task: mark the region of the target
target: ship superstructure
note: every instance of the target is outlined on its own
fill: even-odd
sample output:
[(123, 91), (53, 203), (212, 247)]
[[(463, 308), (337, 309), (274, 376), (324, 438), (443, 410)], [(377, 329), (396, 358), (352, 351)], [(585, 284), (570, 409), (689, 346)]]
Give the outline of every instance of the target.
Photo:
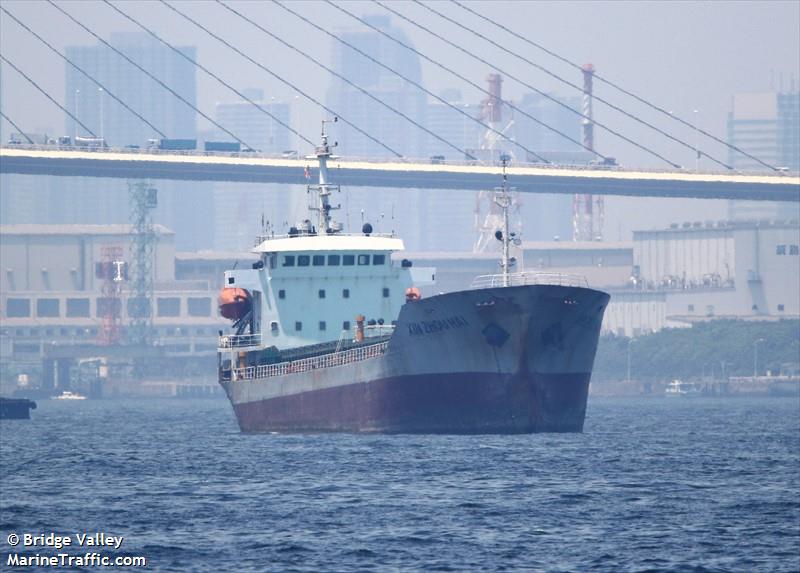
[(322, 143), (311, 158), (319, 160), (319, 183), (308, 187), (309, 194), (313, 192), (317, 202), (308, 209), (318, 215), (316, 224), (308, 218), (290, 229), (287, 235), (266, 235), (258, 237), (254, 250), (261, 258), (251, 268), (226, 271), (220, 302), (223, 316), (235, 320), (235, 334), (226, 338), (227, 344), (289, 349), (339, 339), (344, 333), (354, 331), (357, 316), (363, 316), (366, 326), (380, 326), (382, 331), (389, 331), (406, 299), (406, 291), (414, 285), (433, 281), (433, 269), (413, 269), (410, 261), (392, 262), (392, 254), (405, 249), (402, 240), (390, 234), (374, 233), (370, 223), (364, 224), (360, 234), (344, 234), (341, 224), (334, 221), (330, 212), (339, 208), (330, 204), (330, 196), (340, 188), (329, 183), (328, 160), (333, 158), (323, 122)]
[(503, 171), (503, 186), (495, 190), (494, 200), (504, 213), (503, 226), (495, 235), (504, 244), (500, 274), (477, 278), (473, 289), (423, 298), (418, 287), (435, 279), (433, 270), (416, 268), (408, 260), (392, 261), (392, 254), (404, 249), (400, 238), (378, 234), (366, 223), (359, 235), (346, 234), (331, 216), (331, 196), (339, 189), (330, 183), (327, 165), (332, 156), (323, 124), (322, 143), (316, 150), (320, 182), (313, 186), (315, 222), (307, 218), (285, 236), (261, 236), (255, 249), (260, 258), (251, 268), (227, 271), (220, 299), (220, 313), (234, 322), (230, 333), (221, 333), (219, 344), (219, 379), (232, 404), (243, 432), (290, 431), (475, 432), (580, 431), (583, 427), (590, 374), (608, 294), (589, 289), (581, 277), (514, 272), (508, 246), (517, 239), (508, 229), (509, 192)]

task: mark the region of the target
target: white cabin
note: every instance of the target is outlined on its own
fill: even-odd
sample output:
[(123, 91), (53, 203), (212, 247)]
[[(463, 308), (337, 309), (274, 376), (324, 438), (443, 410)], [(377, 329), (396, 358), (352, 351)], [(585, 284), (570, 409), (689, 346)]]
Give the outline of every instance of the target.
[(391, 326), (399, 314), (401, 306), (406, 302), (406, 288), (433, 283), (434, 268), (413, 268), (408, 261), (399, 262), (390, 260), (392, 253), (405, 250), (402, 240), (390, 236), (334, 234), (288, 236), (264, 239), (253, 251), (260, 254), (260, 260), (250, 269), (225, 271), (225, 287), (242, 288), (250, 293), (253, 303), (253, 334), (261, 334), (259, 346), (283, 349), (336, 340), (355, 327), (356, 315), (364, 315), (367, 324)]

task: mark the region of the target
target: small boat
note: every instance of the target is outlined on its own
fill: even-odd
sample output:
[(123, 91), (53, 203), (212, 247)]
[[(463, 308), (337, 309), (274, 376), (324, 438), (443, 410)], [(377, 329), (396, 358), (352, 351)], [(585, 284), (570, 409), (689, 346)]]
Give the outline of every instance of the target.
[(0, 419), (30, 419), (30, 410), (37, 408), (37, 404), (31, 400), (23, 398), (10, 398), (0, 397)]
[(687, 396), (695, 396), (700, 394), (700, 388), (695, 383), (685, 382), (676, 379), (669, 383), (665, 390), (665, 395), (670, 397)]
[(63, 400), (85, 400), (86, 398), (85, 396), (65, 390), (61, 394), (57, 396), (53, 396), (52, 399)]

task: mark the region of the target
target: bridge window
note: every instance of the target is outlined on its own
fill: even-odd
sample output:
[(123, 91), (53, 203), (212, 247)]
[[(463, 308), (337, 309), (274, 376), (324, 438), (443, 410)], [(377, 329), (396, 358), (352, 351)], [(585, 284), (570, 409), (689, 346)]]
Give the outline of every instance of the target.
[(349, 289), (343, 289), (342, 293), (342, 297), (346, 299), (349, 298), (350, 294), (350, 293)]
[(383, 254), (377, 254), (372, 256), (373, 265), (384, 265), (385, 263), (385, 255)]
[(281, 289), (278, 292), (278, 298), (280, 299), (284, 299), (286, 298), (286, 294), (285, 290)]
[(90, 302), (88, 298), (68, 298), (66, 301), (66, 317), (90, 317)]
[(779, 255), (785, 255), (786, 253), (786, 245), (777, 245), (776, 248), (776, 254)]
[(326, 297), (326, 293), (324, 289), (319, 289), (318, 294), (318, 298), (323, 299)]
[(343, 321), (343, 324), (342, 329), (346, 331), (349, 331), (351, 327), (351, 325), (350, 321)]
[(382, 291), (383, 296), (384, 298), (388, 298), (390, 295), (390, 289), (385, 287), (384, 287)]
[(779, 304), (778, 303), (777, 308), (779, 312), (784, 312), (785, 309), (784, 304)]
[(792, 255), (796, 255), (800, 254), (800, 246), (796, 245), (790, 245), (789, 248), (789, 254)]
[(305, 267), (309, 266), (310, 264), (310, 256), (308, 255), (299, 255), (298, 258), (298, 266)]
[(319, 324), (319, 330), (322, 331), (326, 331), (326, 322), (324, 321), (320, 321)]
[(302, 322), (298, 321), (296, 321), (295, 324), (295, 331), (299, 332), (302, 331)]
[(187, 299), (188, 311), (189, 316), (205, 317), (211, 315), (211, 299), (206, 297), (200, 298), (191, 297)]
[(291, 255), (284, 255), (283, 260), (283, 267), (294, 267), (295, 265), (295, 256)]
[(49, 298), (37, 299), (37, 308), (36, 313), (38, 317), (57, 317), (60, 315), (59, 308), (59, 299)]
[(270, 324), (270, 328), (273, 333), (277, 334), (279, 331), (279, 325), (277, 321), (272, 321)]
[(346, 266), (353, 266), (355, 263), (355, 256), (353, 255), (343, 255), (343, 265)]
[(325, 264), (325, 256), (323, 255), (314, 255), (313, 258), (313, 266), (324, 266)]
[(370, 255), (363, 254), (359, 254), (361, 255), (358, 255), (358, 265), (362, 266), (371, 264), (370, 263)]
[(339, 266), (340, 264), (340, 255), (328, 255), (328, 266)]
[(695, 309), (693, 304), (689, 304), (688, 307), (688, 312), (694, 312)]
[(30, 299), (22, 298), (8, 298), (6, 304), (6, 315), (8, 318), (23, 317), (29, 317), (31, 311), (30, 306)]

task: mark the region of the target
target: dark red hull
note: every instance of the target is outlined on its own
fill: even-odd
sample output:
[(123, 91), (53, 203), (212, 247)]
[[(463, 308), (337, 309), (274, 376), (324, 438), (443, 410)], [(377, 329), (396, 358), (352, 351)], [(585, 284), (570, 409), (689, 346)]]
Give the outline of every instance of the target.
[(582, 432), (587, 400), (590, 373), (550, 374), (451, 373), (402, 376), (340, 386), (233, 405), (242, 432), (315, 432), (459, 433), (463, 434), (492, 433)]

